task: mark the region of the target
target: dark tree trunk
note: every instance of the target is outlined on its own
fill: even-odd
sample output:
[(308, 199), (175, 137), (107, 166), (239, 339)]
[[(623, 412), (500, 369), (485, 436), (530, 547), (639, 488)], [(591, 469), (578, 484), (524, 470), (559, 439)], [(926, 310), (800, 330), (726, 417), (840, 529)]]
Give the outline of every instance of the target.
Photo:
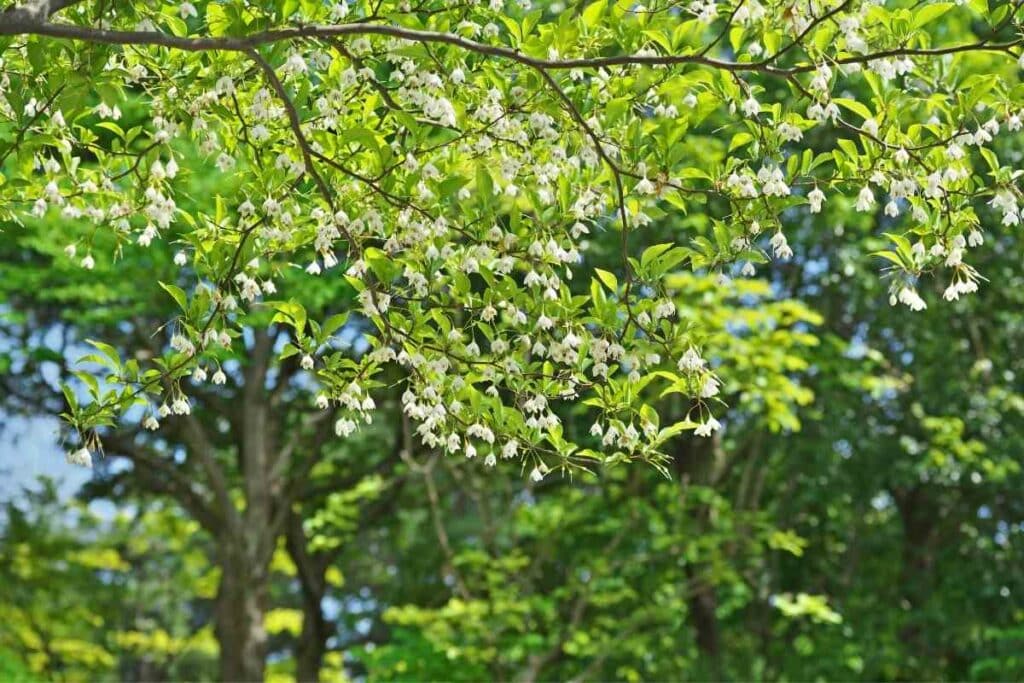
[(320, 680), (321, 669), (328, 639), (332, 629), (322, 610), (322, 602), (327, 589), (326, 572), (329, 562), (327, 556), (310, 554), (300, 516), (289, 513), (286, 532), (286, 547), (296, 566), (302, 595), (303, 615), (302, 629), (296, 647), (296, 676), (299, 683), (307, 683)]
[(721, 653), (719, 627), (717, 619), (717, 600), (714, 588), (706, 583), (697, 573), (692, 564), (687, 564), (685, 571), (689, 583), (692, 587), (692, 593), (688, 603), (692, 622), (696, 631), (696, 643), (701, 653), (709, 658), (716, 670)]
[[(707, 665), (707, 676), (717, 680), (722, 680), (722, 669), (720, 628), (717, 616), (717, 598), (714, 586), (706, 579), (703, 567), (696, 563), (687, 563), (684, 570), (684, 585), (690, 596), (688, 600), (689, 620), (694, 629), (696, 644)], [(709, 523), (709, 508), (705, 505), (690, 506), (686, 500), (689, 485), (710, 486), (720, 475), (723, 467), (724, 455), (721, 451), (717, 439), (713, 439), (710, 447), (703, 442), (695, 449), (692, 441), (682, 440), (675, 456), (675, 467), (679, 480), (680, 513), (689, 515), (694, 521), (697, 529), (705, 529)]]
[(247, 561), (245, 552), (235, 544), (230, 545), (222, 540), (219, 557), (222, 574), (215, 607), (215, 633), (220, 645), (220, 680), (229, 683), (246, 683), (263, 681), (267, 652), (267, 635), (263, 625), (267, 606), (268, 588), (267, 571), (265, 567), (258, 567)]
[(302, 629), (296, 648), (296, 676), (299, 683), (319, 682), (323, 658), (326, 651), (326, 642), (329, 635), (329, 626), (323, 615), (319, 601), (311, 605), (304, 595), (304, 615)]
[(942, 517), (928, 496), (928, 490), (921, 485), (910, 489), (893, 489), (895, 503), (900, 515), (903, 528), (903, 541), (898, 588), (901, 599), (913, 608), (906, 613), (906, 620), (900, 631), (901, 640), (920, 657), (932, 656), (926, 649), (927, 622), (920, 617), (925, 613), (923, 608), (933, 589), (935, 560), (933, 542)]

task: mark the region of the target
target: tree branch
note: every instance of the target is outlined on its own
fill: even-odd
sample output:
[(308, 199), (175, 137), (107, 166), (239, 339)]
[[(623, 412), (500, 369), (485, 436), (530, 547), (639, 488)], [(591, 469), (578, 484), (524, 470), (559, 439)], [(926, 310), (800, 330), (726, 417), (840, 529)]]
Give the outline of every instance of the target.
[[(255, 47), (301, 38), (325, 39), (338, 37), (378, 35), (408, 40), (413, 42), (449, 44), (477, 54), (507, 59), (534, 68), (558, 70), (620, 66), (663, 66), (695, 64), (733, 72), (756, 72), (780, 76), (813, 71), (818, 68), (817, 64), (807, 63), (788, 68), (772, 66), (767, 59), (757, 62), (738, 62), (707, 57), (699, 54), (683, 55), (661, 55), (631, 54), (563, 59), (548, 59), (529, 56), (509, 47), (483, 43), (452, 34), (380, 24), (354, 23), (328, 26), (314, 25), (275, 29), (240, 37), (224, 36), (182, 37), (150, 31), (132, 31), (112, 30), (42, 21), (28, 12), (15, 12), (0, 25), (0, 35), (37, 35), (115, 45), (150, 45), (195, 52), (214, 51), (233, 51), (250, 53)], [(897, 48), (832, 60), (837, 64), (866, 63), (890, 57), (912, 56), (929, 57), (972, 51), (986, 51), (999, 52), (1014, 56), (1011, 50), (1024, 44), (1024, 38), (1000, 43), (990, 43), (988, 38), (977, 42), (938, 48)]]

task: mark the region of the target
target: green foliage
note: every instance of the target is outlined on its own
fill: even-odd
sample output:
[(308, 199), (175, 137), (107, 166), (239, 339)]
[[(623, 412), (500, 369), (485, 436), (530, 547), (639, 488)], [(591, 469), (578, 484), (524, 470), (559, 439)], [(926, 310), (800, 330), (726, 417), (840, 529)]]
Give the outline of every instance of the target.
[[(0, 679), (294, 679), (311, 648), (323, 679), (363, 675), (369, 680), (994, 680), (1024, 675), (1021, 555), (1024, 424), (1024, 275), (1020, 272), (1021, 19), (1018, 5), (986, 2), (624, 3), (277, 2), (110, 3), (54, 3), (52, 17), (17, 8), (0, 11), (0, 398), (11, 413), (63, 415), (71, 460), (97, 465), (87, 494), (121, 504), (111, 519), (57, 501), (52, 488), (6, 506), (0, 542)], [(243, 640), (252, 645), (245, 677), (226, 665)], [(224, 609), (247, 599), (245, 616)]]
[(201, 597), (201, 568), (206, 566), (201, 547), (196, 544), (194, 525), (176, 520), (173, 511), (155, 509), (133, 515), (119, 512), (114, 519), (103, 519), (83, 505), (69, 505), (58, 500), (52, 482), (44, 481), (37, 492), (27, 494), (23, 503), (6, 503), (3, 512), (5, 523), (0, 542), (0, 579), (3, 583), (5, 599), (0, 607), (0, 653), (0, 661), (10, 672), (4, 680), (51, 680), (55, 675), (68, 680), (107, 678), (119, 671), (147, 671), (162, 677), (191, 677), (217, 652), (208, 628), (193, 632), (189, 616), (191, 608), (182, 596)]

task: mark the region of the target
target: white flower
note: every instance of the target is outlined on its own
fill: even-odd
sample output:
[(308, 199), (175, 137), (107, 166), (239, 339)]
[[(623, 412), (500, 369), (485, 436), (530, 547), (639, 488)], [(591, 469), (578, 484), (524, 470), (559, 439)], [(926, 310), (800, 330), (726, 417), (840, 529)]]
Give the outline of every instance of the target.
[(92, 270), (95, 266), (95, 261), (92, 255), (88, 254), (82, 259), (81, 263), (81, 267), (87, 270)]
[(716, 3), (712, 0), (696, 0), (690, 4), (690, 11), (695, 14), (698, 20), (705, 23), (709, 23), (714, 20), (718, 12)]
[(175, 254), (173, 261), (177, 266), (182, 267), (186, 265), (188, 260), (186, 255), (184, 251), (180, 251)]
[(781, 231), (777, 231), (772, 237), (770, 243), (773, 249), (774, 256), (779, 259), (786, 260), (793, 257), (793, 252), (785, 236)]
[(184, 21), (190, 17), (194, 17), (198, 16), (196, 8), (191, 2), (182, 2), (178, 8), (179, 15)]
[(318, 409), (324, 410), (329, 407), (329, 398), (325, 394), (321, 393), (316, 396), (315, 402)]
[(680, 371), (689, 372), (695, 372), (703, 369), (705, 365), (705, 361), (700, 356), (698, 352), (691, 346), (683, 355), (678, 362), (677, 366)]
[(913, 311), (920, 311), (927, 308), (926, 304), (916, 291), (916, 290), (910, 287), (902, 287), (897, 294), (898, 301), (908, 307)]
[(260, 123), (253, 126), (250, 132), (250, 139), (254, 142), (258, 143), (267, 140), (270, 136), (270, 131), (264, 124)]
[(226, 374), (219, 368), (212, 377), (212, 383), (216, 385), (224, 385), (227, 380)]
[[(542, 465), (533, 468), (530, 474), (530, 478), (535, 482), (540, 482), (543, 478), (547, 468)], [(540, 468), (544, 467), (543, 470)]]
[(226, 75), (216, 81), (215, 90), (218, 95), (232, 95), (235, 91), (235, 85), (232, 79)]
[(502, 458), (509, 459), (513, 457), (517, 454), (519, 445), (517, 441), (513, 439), (505, 443), (502, 449)]
[(802, 139), (803, 135), (802, 131), (796, 126), (787, 122), (782, 122), (777, 127), (777, 131), (781, 139), (785, 141), (796, 142), (800, 141)]
[(64, 248), (64, 252), (67, 257), (72, 258), (76, 255), (76, 245), (70, 244)]
[(635, 189), (638, 194), (647, 195), (653, 194), (655, 187), (653, 183), (645, 177), (636, 184)]
[(221, 153), (215, 162), (215, 164), (221, 172), (226, 172), (235, 166), (235, 159), (226, 153)]
[(157, 430), (159, 427), (159, 422), (154, 416), (150, 415), (145, 418), (143, 422), (143, 427), (148, 430), (153, 431)]
[(744, 114), (749, 118), (753, 117), (759, 114), (761, 110), (760, 103), (752, 96), (742, 103), (741, 108)]
[(86, 448), (83, 447), (73, 452), (68, 452), (66, 455), (66, 461), (70, 464), (76, 465), (88, 468), (92, 468), (92, 457), (90, 451)]
[(860, 192), (855, 207), (857, 211), (865, 212), (871, 210), (875, 201), (874, 196), (871, 190), (867, 185)]
[(190, 404), (188, 399), (182, 396), (176, 399), (172, 402), (171, 409), (172, 412), (177, 415), (186, 415), (190, 414), (191, 410)]
[(309, 354), (304, 354), (300, 362), (302, 369), (307, 370), (312, 370), (314, 366), (314, 361), (313, 357)]
[(711, 415), (708, 419), (694, 430), (695, 435), (703, 437), (710, 437), (712, 433), (721, 429), (721, 423)]
[(353, 420), (346, 418), (340, 418), (335, 424), (335, 433), (341, 437), (347, 437), (355, 431), (356, 425)]
[(785, 180), (785, 176), (782, 170), (778, 166), (773, 167), (763, 166), (758, 172), (758, 181), (763, 184), (763, 191), (765, 195), (783, 197), (790, 195), (790, 189)]
[(808, 195), (809, 209), (811, 213), (820, 213), (825, 197), (824, 193), (816, 186)]

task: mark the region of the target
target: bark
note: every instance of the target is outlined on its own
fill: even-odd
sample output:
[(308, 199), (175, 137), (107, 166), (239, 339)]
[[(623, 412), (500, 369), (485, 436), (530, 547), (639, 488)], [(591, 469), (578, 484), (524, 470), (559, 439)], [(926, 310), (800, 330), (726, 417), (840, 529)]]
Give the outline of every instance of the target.
[(326, 557), (309, 554), (307, 547), (307, 542), (300, 517), (290, 513), (287, 525), (286, 545), (289, 553), (296, 565), (302, 594), (303, 612), (303, 622), (295, 653), (297, 682), (304, 683), (320, 680), (321, 669), (326, 648), (326, 642), (331, 634), (332, 628), (322, 611), (322, 603), (326, 590), (326, 570), (329, 565)]
[[(684, 574), (690, 620), (695, 632), (695, 639), (699, 652), (706, 658), (710, 677), (720, 680), (722, 675), (720, 628), (717, 618), (717, 596), (713, 585), (706, 580), (702, 568), (695, 563), (686, 563)], [(681, 513), (690, 515), (698, 529), (704, 529), (708, 523), (708, 507), (702, 505), (687, 509), (686, 489), (690, 484), (708, 486), (721, 475), (725, 458), (716, 438), (709, 449), (704, 443), (698, 448), (693, 448), (690, 442), (682, 440), (675, 456), (675, 468), (680, 481), (679, 497)]]
[(927, 490), (922, 485), (909, 489), (896, 488), (892, 491), (895, 503), (900, 515), (903, 528), (903, 541), (898, 588), (901, 598), (914, 609), (907, 613), (908, 619), (900, 630), (901, 639), (920, 656), (930, 656), (925, 649), (926, 635), (922, 621), (912, 616), (919, 613), (931, 594), (934, 577), (935, 560), (933, 543), (941, 516), (928, 496)]
[[(240, 520), (236, 515), (219, 538), (219, 563), (222, 573), (215, 609), (215, 630), (220, 646), (220, 676), (222, 681), (237, 682), (263, 681), (269, 640), (263, 624), (269, 597), (269, 566), (276, 543), (276, 533), (271, 523), (274, 502), (269, 473), (269, 455), (273, 448), (265, 385), (272, 341), (267, 331), (257, 331), (245, 376), (242, 407), (242, 430), (239, 457), (246, 506)], [(288, 501), (276, 501), (283, 506)]]
[(215, 633), (220, 646), (220, 680), (230, 683), (249, 683), (263, 680), (267, 653), (267, 634), (264, 628), (264, 619), (267, 608), (268, 592), (268, 568), (253, 565), (247, 558), (240, 538), (220, 539), (219, 563), (222, 573), (215, 605)]
[(304, 613), (302, 629), (296, 647), (296, 676), (299, 683), (319, 682), (321, 678), (321, 670), (326, 649), (326, 641), (330, 634), (330, 628), (321, 608), (320, 601), (312, 599), (304, 593), (303, 600), (303, 609)]
[(689, 584), (691, 588), (691, 596), (688, 602), (692, 622), (696, 631), (696, 641), (698, 648), (702, 654), (709, 658), (717, 674), (719, 668), (721, 652), (719, 626), (717, 619), (717, 598), (713, 587), (707, 584), (697, 572), (692, 564), (687, 564), (685, 572)]

